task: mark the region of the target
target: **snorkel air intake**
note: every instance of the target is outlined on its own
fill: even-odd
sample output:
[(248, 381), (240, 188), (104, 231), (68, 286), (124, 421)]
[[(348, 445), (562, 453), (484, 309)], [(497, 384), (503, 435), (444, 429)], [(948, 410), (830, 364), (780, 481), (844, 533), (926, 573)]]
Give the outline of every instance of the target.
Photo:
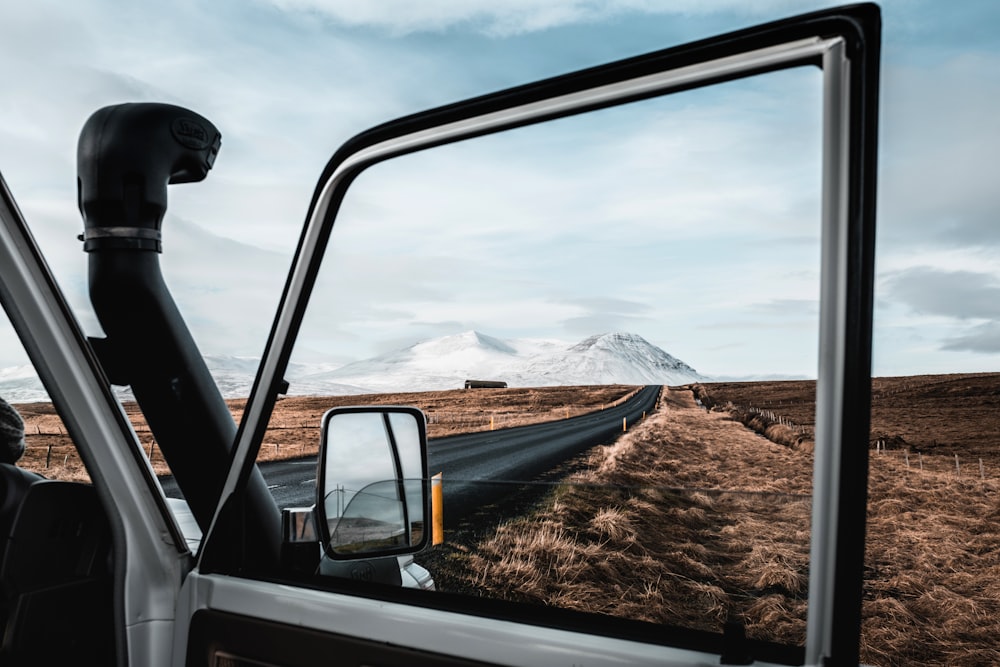
[(84, 251), (91, 252), (106, 249), (124, 249), (161, 251), (161, 223), (167, 208), (167, 185), (202, 181), (212, 167), (221, 144), (221, 135), (213, 125), (201, 116), (176, 106), (144, 103), (104, 107), (93, 114), (84, 125), (78, 144), (78, 204), (84, 219)]
[[(83, 248), (89, 255), (90, 299), (107, 338), (91, 341), (112, 384), (130, 385), (159, 446), (202, 531), (207, 532), (228, 470), (237, 427), (164, 281), (160, 268), (161, 224), (167, 208), (167, 185), (202, 181), (212, 166), (221, 144), (221, 133), (205, 118), (185, 109), (167, 104), (143, 103), (109, 106), (96, 111), (83, 126), (78, 145), (78, 204), (84, 221)], [(245, 496), (243, 537), (254, 544), (244, 550), (247, 567), (277, 562), (280, 545), (280, 515), (260, 472), (254, 467)]]

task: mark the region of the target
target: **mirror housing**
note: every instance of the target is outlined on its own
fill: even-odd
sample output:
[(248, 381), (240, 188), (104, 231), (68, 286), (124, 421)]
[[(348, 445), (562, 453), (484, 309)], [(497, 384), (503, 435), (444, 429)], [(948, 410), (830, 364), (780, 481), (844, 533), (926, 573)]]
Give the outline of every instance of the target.
[(368, 559), (414, 553), (423, 549), (429, 541), (430, 497), (427, 469), (426, 419), (418, 408), (394, 406), (356, 406), (331, 409), (324, 414), (317, 477), (317, 497), (315, 509), (315, 523), (320, 543), (328, 557), (335, 560)]

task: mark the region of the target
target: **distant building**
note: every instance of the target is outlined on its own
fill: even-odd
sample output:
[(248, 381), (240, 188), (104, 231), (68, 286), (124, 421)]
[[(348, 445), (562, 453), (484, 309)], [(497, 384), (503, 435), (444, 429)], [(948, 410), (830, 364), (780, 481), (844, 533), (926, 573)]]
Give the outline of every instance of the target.
[(507, 388), (507, 383), (503, 381), (472, 380), (466, 380), (464, 387), (465, 389), (478, 388)]

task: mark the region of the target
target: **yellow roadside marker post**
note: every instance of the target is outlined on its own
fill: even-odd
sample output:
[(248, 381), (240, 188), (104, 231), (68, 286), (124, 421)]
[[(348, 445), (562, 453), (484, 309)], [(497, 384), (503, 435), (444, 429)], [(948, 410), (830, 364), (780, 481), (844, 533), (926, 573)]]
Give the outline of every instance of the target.
[(431, 477), (432, 511), (432, 545), (442, 544), (444, 540), (443, 515), (443, 500), (442, 473), (439, 472)]

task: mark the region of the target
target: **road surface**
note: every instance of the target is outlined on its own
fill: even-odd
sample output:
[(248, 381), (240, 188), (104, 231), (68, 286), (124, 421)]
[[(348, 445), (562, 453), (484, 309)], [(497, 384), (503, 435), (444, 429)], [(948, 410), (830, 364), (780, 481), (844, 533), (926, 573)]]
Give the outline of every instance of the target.
[[(541, 424), (434, 439), (428, 442), (429, 473), (442, 473), (446, 516), (457, 517), (504, 494), (510, 488), (509, 481), (528, 481), (596, 445), (613, 441), (623, 431), (623, 420), (631, 426), (645, 414), (653, 411), (661, 386), (646, 386), (628, 401), (618, 406), (578, 417)], [(260, 463), (260, 469), (279, 507), (307, 507), (315, 503), (316, 457)], [(166, 477), (160, 479), (168, 496), (181, 497), (172, 478)]]
[(483, 481), (528, 481), (596, 445), (610, 442), (623, 432), (623, 420), (633, 425), (646, 413), (652, 412), (661, 388), (657, 386), (647, 386), (638, 392), (633, 398), (619, 406), (574, 418), (534, 425), (448, 437), (429, 442), (429, 474), (442, 473), (445, 515), (454, 518), (462, 515), (480, 505), (491, 502), (513, 488), (508, 484), (490, 484)]

